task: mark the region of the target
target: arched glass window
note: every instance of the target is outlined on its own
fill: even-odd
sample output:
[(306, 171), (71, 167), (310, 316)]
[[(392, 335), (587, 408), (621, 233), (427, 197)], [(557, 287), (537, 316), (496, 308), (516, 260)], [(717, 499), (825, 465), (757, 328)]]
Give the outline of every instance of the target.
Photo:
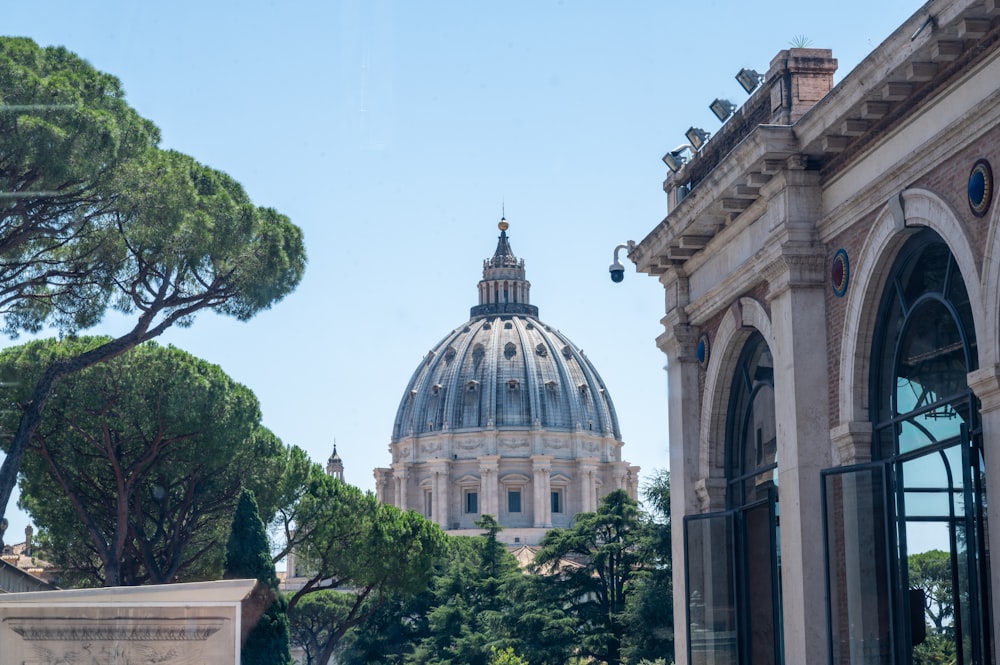
[(870, 401), (873, 435), (871, 464), (829, 471), (825, 476), (832, 647), (835, 662), (888, 664), (950, 662), (979, 665), (991, 662), (983, 449), (977, 402), (967, 384), (967, 374), (977, 367), (976, 341), (967, 290), (954, 258), (942, 239), (928, 228), (911, 238), (898, 256), (882, 299), (872, 347)]
[(727, 511), (685, 518), (688, 588), (689, 663), (777, 664), (782, 662), (782, 625), (780, 595), (779, 519), (777, 481), (777, 431), (775, 418), (773, 357), (763, 337), (755, 331), (744, 345), (733, 378), (727, 414), (726, 449)]

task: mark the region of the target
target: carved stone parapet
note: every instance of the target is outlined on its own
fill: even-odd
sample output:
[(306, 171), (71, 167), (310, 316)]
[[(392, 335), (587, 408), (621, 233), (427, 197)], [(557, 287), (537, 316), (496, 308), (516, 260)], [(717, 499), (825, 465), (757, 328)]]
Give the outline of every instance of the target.
[(841, 465), (847, 465), (865, 463), (871, 461), (872, 428), (870, 422), (847, 422), (832, 428), (830, 436)]

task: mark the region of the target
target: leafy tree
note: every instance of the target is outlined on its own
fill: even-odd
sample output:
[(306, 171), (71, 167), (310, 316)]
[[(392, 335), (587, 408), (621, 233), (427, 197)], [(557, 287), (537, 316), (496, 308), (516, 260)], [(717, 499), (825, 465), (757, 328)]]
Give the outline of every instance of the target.
[(158, 131), (125, 103), (117, 80), (96, 70), (64, 49), (43, 49), (26, 39), (0, 39), (0, 180), (0, 268), (0, 327), (9, 334), (51, 326), (71, 335), (98, 322), (109, 307), (134, 317), (126, 331), (78, 354), (57, 359), (36, 380), (20, 406), (20, 420), (5, 448), (6, 455), (0, 470), (0, 508), (6, 509), (22, 460), (54, 387), (68, 375), (115, 357), (177, 325), (190, 325), (198, 311), (210, 309), (245, 321), (291, 292), (300, 281), (306, 261), (301, 231), (275, 210), (254, 206), (240, 185), (227, 175), (211, 169), (182, 154), (157, 148)]
[(279, 582), (270, 555), (268, 539), (252, 491), (244, 490), (240, 496), (226, 548), (225, 577), (231, 579), (256, 579), (258, 583), (247, 602), (254, 609), (252, 626), (242, 645), (240, 662), (244, 665), (290, 665), (291, 661), (287, 609), (287, 602), (278, 589)]
[(449, 537), (449, 554), (445, 567), (439, 571), (434, 583), (434, 604), (427, 616), (429, 635), (424, 638), (407, 662), (418, 663), (488, 665), (494, 647), (502, 648), (512, 647), (519, 651), (522, 645), (505, 624), (511, 619), (512, 605), (506, 587), (523, 576), (514, 558), (496, 538), (501, 528), (492, 516), (485, 515), (475, 524), (485, 531), (481, 537)]
[(489, 634), (491, 646), (511, 649), (533, 665), (563, 665), (575, 654), (579, 630), (578, 620), (563, 605), (556, 585), (539, 576), (516, 571), (505, 576), (498, 595), (499, 609), (483, 612), (480, 616), (481, 624)]
[(529, 662), (517, 655), (511, 647), (499, 650), (494, 647), (491, 650), (491, 656), (489, 665), (529, 665)]
[(395, 507), (380, 503), (374, 495), (324, 475), (313, 475), (307, 492), (299, 499), (297, 528), (294, 539), (296, 555), (300, 568), (309, 573), (304, 584), (289, 600), (290, 619), (295, 625), (299, 620), (298, 609), (301, 602), (311, 594), (329, 590), (350, 588), (350, 601), (345, 608), (338, 604), (323, 646), (316, 657), (316, 662), (327, 662), (347, 630), (360, 624), (393, 598), (411, 596), (425, 590), (430, 580), (434, 563), (444, 547), (444, 535), (438, 527), (413, 511), (404, 512)]
[(674, 651), (672, 556), (670, 510), (670, 479), (668, 470), (657, 470), (643, 487), (643, 497), (651, 512), (643, 519), (647, 521), (643, 537), (638, 546), (644, 553), (645, 569), (637, 578), (626, 603), (625, 622), (628, 628), (622, 652), (629, 662), (644, 660), (655, 661), (665, 654), (672, 663)]
[[(566, 529), (555, 529), (546, 533), (534, 563), (535, 570), (547, 579), (557, 600), (577, 621), (581, 629), (578, 642), (580, 656), (611, 665), (622, 664), (622, 647), (628, 631), (626, 620), (627, 599), (644, 567), (644, 554), (639, 546), (645, 535), (645, 528), (640, 516), (638, 505), (624, 490), (615, 490), (604, 497), (596, 513), (578, 513), (573, 527)], [(563, 565), (560, 560), (574, 558), (579, 565)]]
[[(63, 569), (67, 582), (115, 586), (217, 577), (222, 565), (224, 539), (244, 478), (255, 488), (276, 485), (288, 453), (274, 435), (261, 427), (258, 401), (248, 389), (232, 381), (221, 369), (175, 348), (146, 343), (110, 361), (73, 374), (62, 382), (33, 436), (23, 466), (21, 502), (37, 523), (48, 556)], [(105, 337), (37, 341), (0, 352), (0, 376), (22, 377), (0, 389), (8, 404), (18, 404), (32, 382), (52, 364), (107, 343)], [(5, 409), (0, 419), (17, 419), (17, 408)]]
[(950, 626), (950, 621), (954, 616), (954, 604), (952, 574), (950, 554), (941, 550), (934, 550), (908, 555), (908, 574), (911, 588), (922, 588), (925, 593), (925, 615), (932, 623), (937, 633), (944, 633)]

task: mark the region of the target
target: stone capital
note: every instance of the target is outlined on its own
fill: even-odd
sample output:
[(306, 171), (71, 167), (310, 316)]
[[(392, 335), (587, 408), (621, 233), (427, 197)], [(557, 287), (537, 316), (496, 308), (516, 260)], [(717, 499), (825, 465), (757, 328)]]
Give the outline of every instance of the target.
[(825, 285), (826, 273), (826, 258), (822, 248), (814, 245), (797, 245), (787, 244), (781, 247), (779, 255), (762, 268), (762, 274), (769, 285), (767, 296), (769, 301), (792, 289), (812, 289), (821, 288)]
[(871, 461), (872, 426), (870, 422), (847, 422), (834, 427), (830, 434), (841, 465), (846, 465), (863, 463)]
[(967, 380), (969, 386), (981, 403), (981, 411), (985, 413), (1000, 409), (1000, 364), (995, 364), (991, 366), (984, 367), (968, 373)]

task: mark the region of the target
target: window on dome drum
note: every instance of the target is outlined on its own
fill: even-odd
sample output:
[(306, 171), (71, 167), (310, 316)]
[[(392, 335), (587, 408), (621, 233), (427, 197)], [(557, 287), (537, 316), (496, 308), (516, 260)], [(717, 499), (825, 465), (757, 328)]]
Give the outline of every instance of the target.
[(508, 502), (508, 513), (519, 513), (522, 511), (521, 502), (521, 490), (509, 490), (507, 494)]
[(465, 513), (472, 514), (478, 513), (478, 493), (475, 491), (467, 491), (465, 494)]
[(432, 517), (433, 503), (431, 491), (424, 491), (424, 516), (429, 519), (433, 518)]
[(873, 462), (823, 471), (831, 663), (872, 662), (930, 664), (947, 652), (949, 662), (977, 665), (992, 663), (988, 531), (986, 520), (986, 486), (983, 438), (978, 403), (967, 384), (967, 374), (977, 368), (977, 346), (970, 302), (959, 267), (944, 240), (929, 228), (912, 236), (900, 251), (884, 290), (872, 342), (869, 387)]
[(551, 491), (551, 512), (554, 514), (563, 513), (562, 491)]
[(688, 604), (689, 662), (760, 663), (782, 663), (778, 489), (777, 484), (777, 431), (775, 418), (773, 357), (763, 335), (754, 331), (745, 343), (735, 369), (727, 413), (725, 460), (727, 482), (726, 511), (686, 517), (684, 526), (688, 576)]

